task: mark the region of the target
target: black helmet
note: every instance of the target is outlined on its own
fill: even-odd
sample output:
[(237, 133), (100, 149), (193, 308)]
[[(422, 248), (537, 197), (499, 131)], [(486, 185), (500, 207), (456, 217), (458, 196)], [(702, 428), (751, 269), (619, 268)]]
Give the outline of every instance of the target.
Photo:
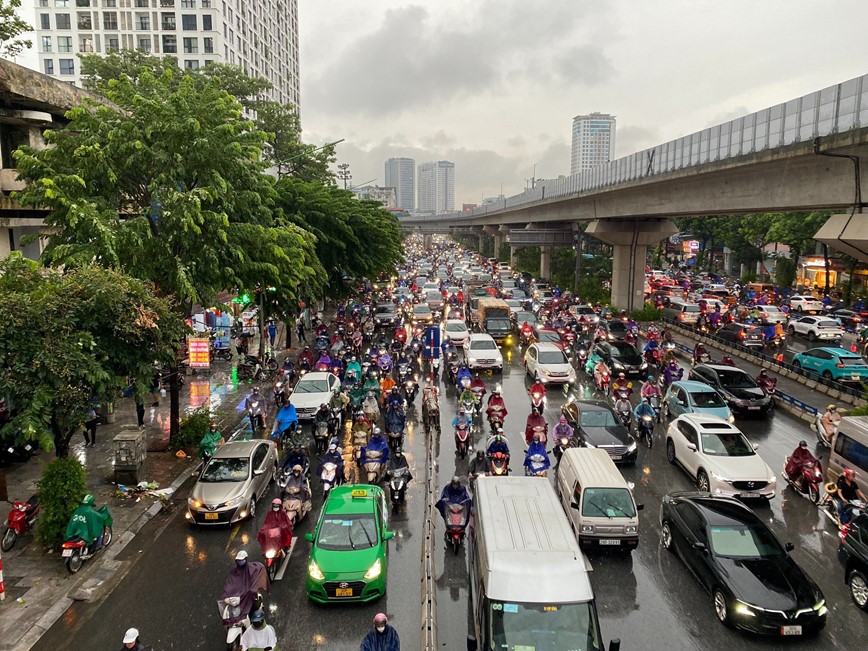
[(401, 457), (403, 454), (402, 448), (399, 446), (394, 449), (394, 455), (397, 457)]
[(265, 612), (261, 609), (256, 609), (251, 613), (249, 618), (252, 626), (257, 629), (262, 629), (265, 625)]
[(480, 460), (484, 459), (485, 454), (483, 450), (482, 449), (478, 449), (476, 454), (476, 458)]
[(457, 489), (461, 485), (460, 482), (460, 478), (456, 475), (457, 476), (453, 476), (450, 483), (453, 489)]

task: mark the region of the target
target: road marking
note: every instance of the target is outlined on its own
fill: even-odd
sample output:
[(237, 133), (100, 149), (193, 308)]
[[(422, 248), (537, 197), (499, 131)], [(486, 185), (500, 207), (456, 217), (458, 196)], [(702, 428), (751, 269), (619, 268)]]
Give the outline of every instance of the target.
[(283, 579), (286, 569), (287, 569), (289, 560), (295, 547), (298, 540), (298, 537), (293, 537), (290, 548), (289, 552), (285, 556), (278, 571), (274, 577), (274, 581), (279, 581)]
[(241, 521), (240, 521), (234, 525), (231, 530), (229, 539), (228, 540), (225, 549), (227, 551), (240, 530), (241, 525)]

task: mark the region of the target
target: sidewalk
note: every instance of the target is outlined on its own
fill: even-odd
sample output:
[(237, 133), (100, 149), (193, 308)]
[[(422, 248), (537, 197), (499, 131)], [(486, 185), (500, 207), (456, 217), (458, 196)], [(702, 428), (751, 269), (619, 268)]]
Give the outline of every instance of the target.
[[(2, 554), (6, 597), (0, 604), (0, 650), (27, 651), (75, 600), (92, 601), (103, 597), (120, 582), (127, 572), (129, 561), (118, 561), (114, 559), (145, 524), (162, 509), (161, 501), (152, 497), (128, 498), (118, 497), (114, 483), (112, 438), (123, 430), (138, 430), (134, 401), (130, 398), (122, 398), (115, 404), (115, 422), (98, 426), (96, 447), (85, 449), (83, 437), (74, 437), (69, 452), (86, 466), (89, 490), (95, 495), (98, 505), (107, 504), (112, 514), (114, 540), (108, 549), (91, 560), (74, 576), (67, 572), (57, 551), (46, 552), (36, 540), (33, 531), (18, 539), (12, 551)], [(209, 402), (225, 436), (229, 436), (243, 417), (243, 401), (251, 386), (243, 382), (233, 385), (231, 379), (232, 362), (217, 361), (208, 372), (185, 376), (181, 392), (181, 413)], [(166, 396), (157, 407), (146, 406), (145, 419), (148, 453), (139, 477), (140, 481), (156, 482), (160, 488), (177, 489), (190, 475), (197, 465), (196, 459), (179, 459), (167, 451), (169, 424), (169, 400)], [(45, 463), (54, 458), (53, 452), (42, 452), (25, 463), (5, 469), (9, 500), (25, 500), (34, 493)], [(0, 514), (4, 521), (9, 508), (2, 508)]]

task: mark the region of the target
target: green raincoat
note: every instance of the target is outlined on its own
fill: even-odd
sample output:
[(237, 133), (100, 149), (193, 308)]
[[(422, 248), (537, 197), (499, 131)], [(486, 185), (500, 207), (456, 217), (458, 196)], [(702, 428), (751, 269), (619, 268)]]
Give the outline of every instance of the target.
[(104, 527), (111, 527), (112, 521), (107, 505), (98, 508), (88, 505), (80, 505), (73, 514), (67, 526), (65, 537), (69, 540), (75, 538), (80, 538), (86, 541), (88, 545), (93, 544), (103, 533)]
[(217, 446), (223, 438), (222, 434), (218, 431), (211, 431), (209, 430), (203, 437), (199, 444), (199, 459), (205, 459), (207, 455), (208, 457), (213, 456)]

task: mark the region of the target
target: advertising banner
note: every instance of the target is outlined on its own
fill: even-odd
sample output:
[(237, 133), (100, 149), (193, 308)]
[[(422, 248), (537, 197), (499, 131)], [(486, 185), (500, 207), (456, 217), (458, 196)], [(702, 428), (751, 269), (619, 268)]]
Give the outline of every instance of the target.
[(188, 344), (189, 364), (190, 368), (209, 368), (210, 364), (210, 340), (207, 338), (188, 338)]

